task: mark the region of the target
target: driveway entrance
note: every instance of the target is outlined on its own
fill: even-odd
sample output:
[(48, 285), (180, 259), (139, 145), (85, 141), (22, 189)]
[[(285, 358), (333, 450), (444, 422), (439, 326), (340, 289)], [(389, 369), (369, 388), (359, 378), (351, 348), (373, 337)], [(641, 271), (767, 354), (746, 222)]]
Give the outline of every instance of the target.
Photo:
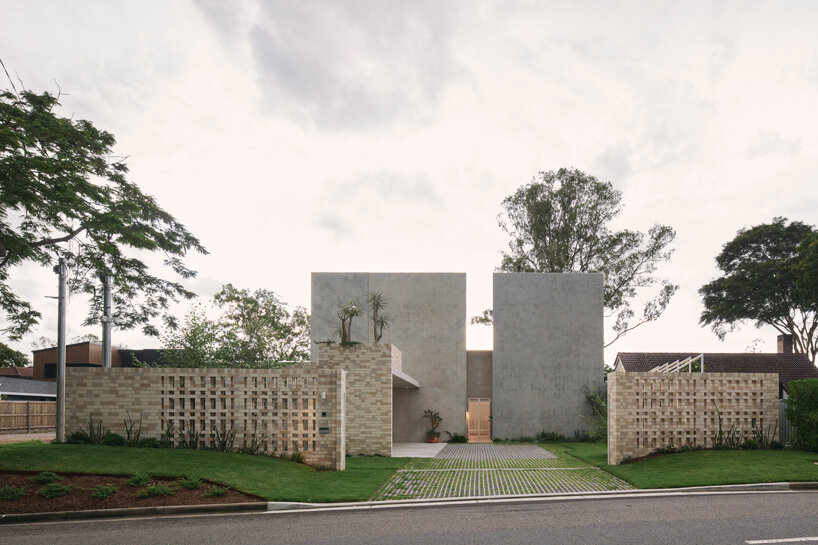
[(414, 458), (394, 475), (373, 497), (377, 500), (469, 497), (482, 496), (511, 496), (632, 489), (631, 485), (598, 468), (568, 456), (559, 456), (536, 445), (496, 444), (447, 444), (434, 458)]

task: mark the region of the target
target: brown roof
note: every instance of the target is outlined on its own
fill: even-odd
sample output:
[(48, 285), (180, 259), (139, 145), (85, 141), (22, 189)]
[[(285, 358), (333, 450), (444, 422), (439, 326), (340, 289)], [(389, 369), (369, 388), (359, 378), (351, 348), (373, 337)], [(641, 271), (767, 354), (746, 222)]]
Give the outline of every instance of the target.
[[(807, 378), (818, 378), (818, 367), (812, 364), (805, 354), (753, 353), (704, 353), (704, 366), (705, 372), (736, 372), (740, 373), (763, 372), (779, 373), (779, 380), (785, 389), (790, 381)], [(701, 352), (673, 353), (621, 352), (617, 356), (617, 363), (621, 362), (626, 372), (645, 372), (663, 364), (697, 356)]]
[(8, 368), (0, 368), (0, 376), (7, 376), (25, 378), (33, 378), (33, 367), (10, 367)]

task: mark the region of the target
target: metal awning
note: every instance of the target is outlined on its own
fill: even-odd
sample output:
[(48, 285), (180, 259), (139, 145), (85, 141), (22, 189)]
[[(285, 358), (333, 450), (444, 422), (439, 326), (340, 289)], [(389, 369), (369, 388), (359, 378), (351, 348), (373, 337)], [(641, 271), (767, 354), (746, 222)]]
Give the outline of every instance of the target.
[(393, 388), (412, 389), (419, 389), (420, 385), (419, 381), (399, 370), (395, 368), (392, 368)]

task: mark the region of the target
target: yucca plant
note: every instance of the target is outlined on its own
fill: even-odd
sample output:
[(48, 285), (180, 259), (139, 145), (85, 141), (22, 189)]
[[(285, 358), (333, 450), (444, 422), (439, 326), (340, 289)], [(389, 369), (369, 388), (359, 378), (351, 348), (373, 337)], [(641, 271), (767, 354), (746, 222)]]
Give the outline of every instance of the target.
[(215, 450), (223, 452), (232, 452), (236, 435), (236, 431), (232, 429), (222, 433), (221, 434), (217, 428), (214, 435), (213, 445)]

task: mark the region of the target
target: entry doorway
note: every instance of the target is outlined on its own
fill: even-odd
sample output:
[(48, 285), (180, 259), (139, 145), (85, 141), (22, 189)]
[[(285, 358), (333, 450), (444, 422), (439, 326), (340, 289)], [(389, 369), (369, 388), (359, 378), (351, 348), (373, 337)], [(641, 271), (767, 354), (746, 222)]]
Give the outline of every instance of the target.
[(491, 442), (490, 402), (490, 398), (468, 398), (468, 409), (466, 415), (468, 437), (469, 443), (484, 443)]

